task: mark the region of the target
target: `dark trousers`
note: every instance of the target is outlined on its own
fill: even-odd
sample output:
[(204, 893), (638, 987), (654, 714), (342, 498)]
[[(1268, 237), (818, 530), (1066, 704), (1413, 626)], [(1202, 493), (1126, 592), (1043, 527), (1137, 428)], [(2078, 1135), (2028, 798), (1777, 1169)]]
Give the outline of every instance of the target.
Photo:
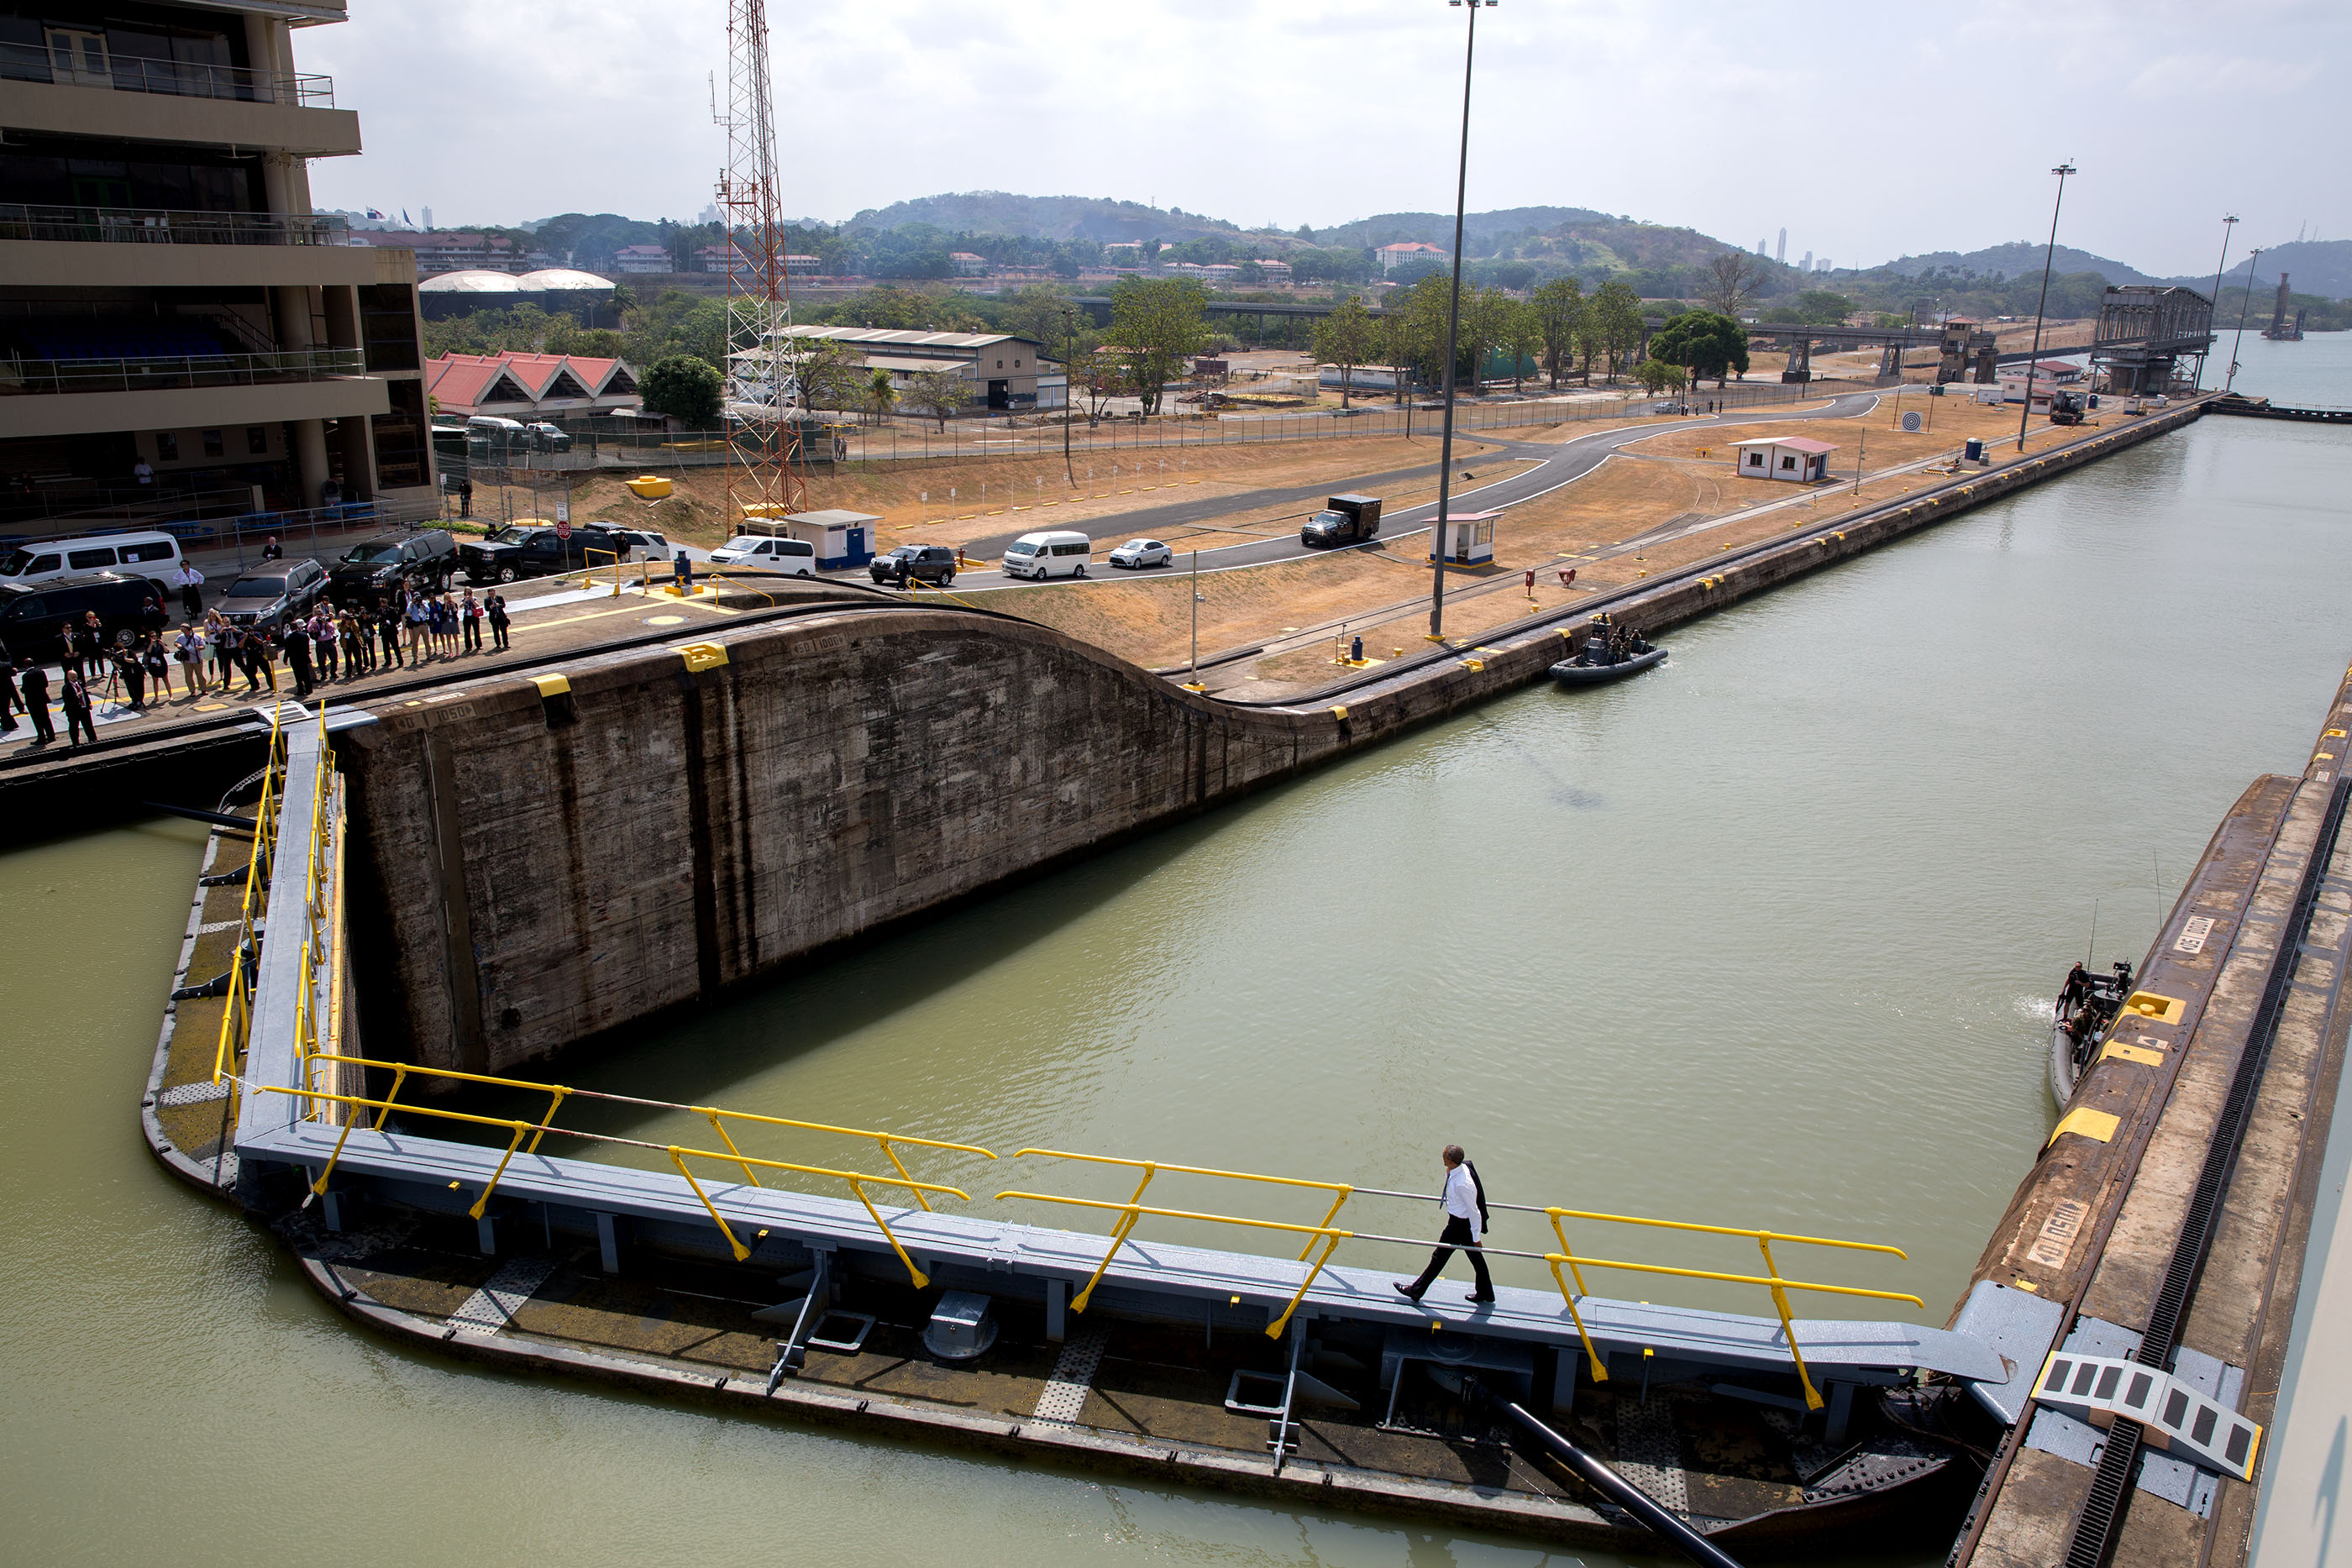
[[(68, 703), (64, 709), (67, 720), (69, 744), (79, 744), (79, 737), (84, 736), (94, 745), (95, 734), (89, 708)], [(54, 739), (53, 731), (43, 738)]]
[(53, 743), (56, 737), (53, 721), (49, 712), (47, 702), (45, 695), (40, 701), (26, 703), (26, 713), (37, 737), (43, 743)]
[(387, 628), (381, 631), (380, 637), (383, 661), (388, 665), (404, 666), (398, 645), (398, 632), (396, 628)]
[(509, 623), (505, 619), (499, 619), (492, 622), (492, 631), (496, 651), (509, 651)]
[(203, 615), (203, 604), (200, 588), (193, 583), (181, 588), (180, 596), (185, 619), (201, 622)]
[(468, 652), (479, 652), (481, 648), (479, 617), (461, 616), (464, 647)]
[(1449, 1215), (1438, 1246), (1433, 1252), (1429, 1264), (1409, 1290), (1415, 1298), (1423, 1294), (1438, 1277), (1457, 1248), (1466, 1249), (1475, 1275), (1476, 1295), (1485, 1297), (1493, 1295), (1493, 1289), (1482, 1251), (1475, 1247), (1469, 1219)]

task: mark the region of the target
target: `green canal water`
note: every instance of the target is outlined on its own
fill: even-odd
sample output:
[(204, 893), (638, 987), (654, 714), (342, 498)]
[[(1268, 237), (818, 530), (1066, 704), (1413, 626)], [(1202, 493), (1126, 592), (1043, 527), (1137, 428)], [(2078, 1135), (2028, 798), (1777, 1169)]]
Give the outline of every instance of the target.
[[(2137, 957), (2222, 812), (2259, 771), (2297, 771), (2352, 646), (2352, 557), (2344, 538), (2352, 444), (2340, 430), (2215, 419), (1679, 632), (1664, 670), (1602, 693), (1528, 692), (851, 956), (816, 975), (564, 1071), (572, 1082), (987, 1144), (1047, 1146), (1427, 1189), (1437, 1145), (1466, 1144), (1496, 1197), (1894, 1241), (1911, 1260), (1814, 1274), (1918, 1294), (1939, 1323), (2049, 1125), (2040, 1019), (2097, 911), (2099, 958)], [(167, 1178), (143, 1153), (135, 1113), (200, 848), (192, 828), (137, 825), (0, 853), (0, 1057), (9, 1072), (0, 1105), (0, 1491), (13, 1562), (298, 1564), (328, 1553), (345, 1560), (729, 1561), (1476, 1565), (1617, 1562), (1484, 1536), (1284, 1509), (667, 1407), (607, 1391), (485, 1375), (358, 1334), (302, 1287), (266, 1234)], [(2352, 402), (2352, 338), (2245, 345), (2240, 388)], [(1108, 1191), (1065, 1166), (933, 1162), (988, 1211), (999, 1187)], [(1650, 1281), (1603, 1288), (1756, 1311), (1761, 1302)], [(1170, 1183), (1169, 1199), (1275, 1214), (1274, 1202)], [(1737, 1268), (1737, 1254), (1623, 1245), (1615, 1253)], [(1427, 1214), (1366, 1204), (1358, 1226), (1419, 1232)], [(660, 1136), (660, 1116), (610, 1125)]]

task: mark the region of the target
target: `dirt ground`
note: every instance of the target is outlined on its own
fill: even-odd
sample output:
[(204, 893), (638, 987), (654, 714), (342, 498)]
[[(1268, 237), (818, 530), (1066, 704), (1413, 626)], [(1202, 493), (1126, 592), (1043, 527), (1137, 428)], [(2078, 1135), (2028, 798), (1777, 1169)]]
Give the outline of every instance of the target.
[[(1937, 469), (1891, 476), (1884, 470), (1956, 451), (1967, 436), (2014, 438), (2016, 411), (1935, 398), (1933, 434), (1899, 431), (1902, 411), (1927, 413), (1930, 399), (1916, 392), (1886, 401), (1866, 420), (1779, 421), (1769, 425), (1675, 429), (1636, 444), (1570, 486), (1507, 511), (1497, 534), (1495, 566), (1449, 572), (1445, 623), (1449, 640), (1474, 640), (1498, 626), (1788, 531), (1922, 488), (1947, 476)], [(1360, 632), (1373, 659), (1424, 645), (1429, 583), (1424, 538), (1254, 569), (1202, 575), (1199, 643), (1202, 656), (1263, 644), (1264, 655), (1226, 664), (1209, 677), (1217, 689), (1253, 694), (1334, 676), (1335, 641)], [(1191, 645), (1186, 581), (1174, 574), (988, 594), (983, 602), (1056, 627), (1151, 667), (1181, 664)], [(1753, 433), (1808, 435), (1836, 444), (1831, 484), (1806, 486), (1735, 478), (1726, 444)], [(2028, 444), (2029, 455), (2073, 434), (2038, 423)], [(1859, 449), (1871, 475), (1854, 493), (1853, 458)], [(2013, 444), (1993, 447), (1996, 465), (2015, 458)], [(1559, 571), (1575, 569), (1574, 588), (1559, 583)]]
[[(924, 465), (873, 464), (811, 476), (810, 508), (846, 508), (882, 517), (877, 531), (887, 544), (919, 538), (923, 542), (954, 545), (1021, 528), (1059, 527), (1177, 501), (1190, 501), (1270, 487), (1313, 486), (1343, 489), (1361, 476), (1435, 463), (1439, 446), (1434, 437), (1396, 436), (1221, 445), (1113, 455), (1080, 453), (1074, 461), (1077, 484), (1068, 484), (1060, 456), (966, 459)], [(571, 490), (574, 517), (622, 519), (697, 546), (715, 546), (731, 535), (723, 470), (713, 468), (676, 473), (673, 495), (656, 503), (640, 502), (625, 486), (625, 475), (581, 476)], [(503, 517), (496, 487), (477, 487), (476, 517)], [(1238, 513), (1227, 521), (1238, 526), (1297, 512), (1296, 506)], [(1489, 444), (1456, 437), (1456, 460), (1477, 458), (1496, 449)], [(518, 517), (534, 508), (518, 487), (513, 505)], [(552, 509), (543, 494), (536, 509)]]

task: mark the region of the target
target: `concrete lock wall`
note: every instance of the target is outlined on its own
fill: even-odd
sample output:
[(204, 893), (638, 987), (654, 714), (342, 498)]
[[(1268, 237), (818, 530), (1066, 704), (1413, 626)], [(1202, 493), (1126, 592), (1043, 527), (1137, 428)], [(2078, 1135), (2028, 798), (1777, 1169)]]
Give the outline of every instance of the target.
[(1040, 627), (923, 612), (829, 618), (736, 633), (714, 665), (668, 649), (614, 655), (564, 671), (570, 690), (550, 697), (522, 678), (388, 712), (345, 747), (362, 868), (353, 919), (371, 1052), (471, 1071), (499, 1071), (767, 973), (824, 948), (1284, 776), (1347, 743), (1334, 717), (1221, 711), (1102, 653)]
[(568, 688), (550, 696), (530, 677), (498, 678), (391, 708), (347, 737), (358, 867), (352, 906), (361, 1008), (372, 1054), (475, 1071), (504, 1069), (781, 970), (839, 943), (1072, 859), (1535, 681), (1580, 639), (1595, 611), (1657, 633), (2191, 422), (2204, 411), (2192, 402), (2032, 459), (1737, 551), (1707, 571), (1600, 596), (1576, 612), (1390, 667), (1372, 688), (1265, 710), (1209, 702), (1089, 645), (1026, 622), (907, 606), (719, 632), (708, 656), (631, 650), (559, 667)]

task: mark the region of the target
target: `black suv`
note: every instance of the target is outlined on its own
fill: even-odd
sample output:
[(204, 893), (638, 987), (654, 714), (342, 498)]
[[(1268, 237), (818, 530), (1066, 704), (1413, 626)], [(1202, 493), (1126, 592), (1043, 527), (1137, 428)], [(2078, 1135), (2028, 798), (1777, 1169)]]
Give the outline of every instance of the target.
[(957, 572), (957, 554), (952, 549), (933, 545), (906, 544), (873, 559), (869, 565), (872, 580), (877, 584), (893, 583), (903, 588), (912, 580), (944, 587), (951, 584)]
[(168, 608), (175, 603), (170, 590), (162, 582), (131, 574), (100, 572), (24, 585), (0, 582), (0, 644), (8, 658), (48, 660), (63, 653), (61, 631), (67, 623), (82, 624), (87, 612), (96, 611), (110, 643), (124, 631), (143, 632), (142, 613), (151, 596)]
[(596, 524), (572, 525), (569, 539), (559, 538), (553, 525), (509, 525), (479, 542), (469, 541), (457, 547), (457, 563), (474, 583), (507, 582), (593, 566), (602, 567), (627, 558), (632, 543), (616, 530)]
[(446, 588), (457, 567), (455, 542), (446, 531), (430, 528), (407, 538), (383, 538), (354, 546), (330, 570), (329, 597), (337, 604), (373, 607), (403, 584), (418, 591), (439, 592)]
[(213, 605), (227, 622), (269, 632), (307, 615), (327, 594), (327, 575), (323, 568), (308, 557), (291, 557), (260, 564), (239, 576)]

